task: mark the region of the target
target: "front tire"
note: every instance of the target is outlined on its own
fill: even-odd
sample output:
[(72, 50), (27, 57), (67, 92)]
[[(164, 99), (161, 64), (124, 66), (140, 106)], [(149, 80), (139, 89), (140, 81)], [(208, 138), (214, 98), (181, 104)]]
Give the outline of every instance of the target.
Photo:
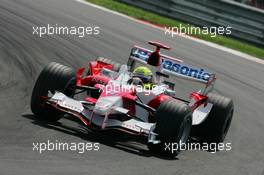
[(34, 86), (31, 98), (31, 108), (32, 112), (36, 115), (37, 118), (49, 121), (55, 121), (59, 120), (62, 116), (62, 113), (59, 111), (46, 104), (44, 98), (48, 96), (48, 92), (50, 91), (54, 93), (55, 91), (59, 91), (63, 93), (68, 96), (73, 96), (75, 91), (74, 89), (75, 81), (75, 75), (74, 70), (66, 66), (62, 65), (58, 63), (52, 62), (45, 67), (40, 74)]
[[(183, 144), (187, 142), (188, 140), (192, 124), (192, 113), (188, 105), (182, 102), (174, 100), (168, 100), (161, 104), (156, 113), (156, 124), (155, 129), (152, 131), (157, 134), (157, 140), (160, 140), (160, 143), (156, 144), (152, 143), (148, 143), (148, 147), (152, 152), (156, 153), (170, 157), (174, 157), (177, 156), (181, 149), (180, 148), (180, 144), (183, 143)], [(169, 150), (167, 146), (165, 145), (170, 145), (170, 149)], [(176, 150), (175, 148), (174, 150), (173, 145), (177, 146)]]

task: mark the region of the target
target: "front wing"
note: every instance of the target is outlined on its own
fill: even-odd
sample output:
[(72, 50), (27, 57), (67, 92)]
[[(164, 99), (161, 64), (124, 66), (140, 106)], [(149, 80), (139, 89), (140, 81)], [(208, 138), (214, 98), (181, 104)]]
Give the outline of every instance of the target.
[(148, 135), (151, 129), (151, 127), (155, 124), (151, 123), (143, 122), (132, 118), (128, 120), (124, 121), (121, 121), (116, 119), (108, 118), (109, 115), (105, 115), (105, 116), (94, 113), (93, 110), (89, 109), (86, 108), (81, 101), (76, 100), (69, 97), (60, 92), (55, 92), (55, 94), (50, 94), (47, 103), (56, 109), (76, 117), (79, 119), (87, 126), (91, 129), (95, 128), (104, 129), (116, 129), (127, 132), (132, 134), (143, 135)]

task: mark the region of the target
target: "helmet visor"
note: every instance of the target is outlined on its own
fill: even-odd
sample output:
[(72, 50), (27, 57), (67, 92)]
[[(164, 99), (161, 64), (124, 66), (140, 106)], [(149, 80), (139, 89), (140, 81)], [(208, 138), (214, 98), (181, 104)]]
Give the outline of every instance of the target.
[(151, 82), (152, 76), (145, 76), (141, 74), (136, 74), (133, 76), (140, 78), (141, 79), (143, 83), (147, 83)]

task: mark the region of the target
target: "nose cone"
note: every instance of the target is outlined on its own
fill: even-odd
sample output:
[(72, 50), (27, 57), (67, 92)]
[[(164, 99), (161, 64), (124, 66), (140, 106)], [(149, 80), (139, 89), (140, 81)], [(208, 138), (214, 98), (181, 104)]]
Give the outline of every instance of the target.
[(108, 97), (103, 97), (99, 98), (99, 99), (96, 104), (94, 110), (95, 113), (99, 115), (103, 115), (110, 114), (112, 109), (114, 108), (112, 107), (121, 107), (122, 105), (122, 98), (119, 96), (106, 96)]

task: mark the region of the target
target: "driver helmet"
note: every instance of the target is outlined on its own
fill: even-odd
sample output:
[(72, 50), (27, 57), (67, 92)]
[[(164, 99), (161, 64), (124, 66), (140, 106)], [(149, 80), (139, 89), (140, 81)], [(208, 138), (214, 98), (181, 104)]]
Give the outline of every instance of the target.
[(153, 75), (151, 70), (147, 67), (143, 66), (141, 66), (137, 67), (135, 70), (134, 68), (133, 75), (134, 73), (133, 77), (136, 77), (142, 80), (143, 84), (144, 87), (148, 89), (150, 89), (152, 87), (153, 83)]

